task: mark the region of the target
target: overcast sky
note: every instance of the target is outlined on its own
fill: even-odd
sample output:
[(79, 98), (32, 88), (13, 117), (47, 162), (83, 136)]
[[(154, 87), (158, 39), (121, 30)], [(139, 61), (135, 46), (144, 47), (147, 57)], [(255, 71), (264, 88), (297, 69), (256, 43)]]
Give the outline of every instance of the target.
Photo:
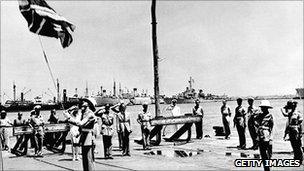
[[(160, 85), (161, 93), (169, 96), (185, 89), (190, 75), (195, 79), (194, 89), (202, 89), (207, 93), (234, 96), (288, 94), (295, 94), (295, 88), (303, 86), (303, 1), (297, 1), (244, 1), (221, 2), (199, 1), (165, 1), (157, 3), (158, 40), (160, 61)], [(153, 94), (153, 65), (152, 61), (150, 1), (64, 1), (48, 1), (49, 5), (77, 26), (73, 35), (74, 41), (69, 48), (62, 49), (59, 41), (53, 38), (43, 38), (43, 43), (49, 59), (55, 78), (59, 78), (62, 88), (67, 88), (69, 96), (73, 94), (76, 86), (82, 96), (84, 92), (86, 79), (90, 90), (96, 93), (101, 85), (108, 89), (112, 88), (114, 79), (122, 84), (122, 87), (148, 89), (149, 93)], [(55, 92), (47, 67), (42, 54), (37, 35), (29, 32), (25, 20), (18, 10), (18, 1), (1, 1), (1, 96), (4, 92), (12, 97), (12, 83), (16, 82), (18, 95), (24, 87), (33, 90), (27, 94), (27, 98), (31, 98), (44, 92), (49, 88)]]

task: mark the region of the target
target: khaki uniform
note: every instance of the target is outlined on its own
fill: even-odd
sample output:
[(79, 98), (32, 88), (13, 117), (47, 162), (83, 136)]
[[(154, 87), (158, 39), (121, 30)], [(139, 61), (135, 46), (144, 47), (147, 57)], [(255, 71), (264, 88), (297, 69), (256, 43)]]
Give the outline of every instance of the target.
[(95, 170), (94, 163), (94, 140), (95, 142), (94, 130), (93, 130), (96, 119), (96, 118), (93, 112), (88, 108), (84, 111), (81, 111), (82, 113), (80, 121), (76, 121), (74, 118), (70, 118), (69, 122), (70, 121), (77, 124), (80, 128), (80, 135), (79, 144), (81, 145), (82, 149), (82, 156), (83, 170), (86, 171), (90, 171)]
[(289, 114), (290, 119), (289, 120), (289, 122), (288, 129), (291, 146), (292, 146), (294, 154), (294, 159), (299, 160), (300, 160), (301, 164), (303, 160), (302, 141), (301, 143), (302, 134), (302, 130), (303, 114), (297, 111), (295, 111)]
[(265, 160), (267, 160), (271, 159), (272, 155), (272, 131), (274, 123), (273, 121), (273, 117), (270, 113), (266, 114), (259, 113), (256, 117), (256, 122), (257, 132), (259, 144), (259, 148), (262, 160), (263, 160), (264, 168), (265, 171), (268, 170), (270, 170), (269, 167), (265, 166)]
[(113, 127), (114, 117), (112, 114), (103, 114), (101, 118), (102, 119), (101, 134), (103, 135), (104, 151), (105, 158), (112, 157), (112, 137), (114, 133)]
[(150, 121), (152, 118), (152, 116), (150, 112), (146, 112), (146, 113), (143, 112), (138, 115), (138, 121), (141, 125), (142, 138), (143, 142), (143, 148), (145, 149), (149, 147), (150, 145), (150, 138), (151, 126)]
[(221, 107), (222, 121), (225, 133), (225, 137), (226, 139), (229, 138), (230, 134), (231, 134), (230, 125), (230, 120), (231, 112), (230, 107), (226, 105), (227, 106), (223, 106)]
[(236, 107), (235, 112), (234, 122), (236, 126), (239, 137), (239, 143), (240, 143), (239, 147), (241, 148), (245, 148), (246, 146), (245, 127), (246, 129), (246, 117), (245, 119), (246, 113), (245, 108), (241, 106), (237, 106), (239, 107)]
[(129, 155), (130, 150), (129, 143), (129, 136), (132, 131), (131, 129), (130, 120), (130, 114), (127, 112), (123, 113), (125, 114), (119, 113), (117, 113), (117, 117), (119, 121), (119, 130), (121, 131), (122, 135), (122, 145), (123, 155)]
[(255, 118), (258, 111), (258, 109), (254, 106), (250, 106), (247, 108), (248, 122), (248, 128), (250, 135), (252, 139), (253, 144), (253, 148), (257, 148), (258, 146), (258, 141), (257, 130), (255, 122)]

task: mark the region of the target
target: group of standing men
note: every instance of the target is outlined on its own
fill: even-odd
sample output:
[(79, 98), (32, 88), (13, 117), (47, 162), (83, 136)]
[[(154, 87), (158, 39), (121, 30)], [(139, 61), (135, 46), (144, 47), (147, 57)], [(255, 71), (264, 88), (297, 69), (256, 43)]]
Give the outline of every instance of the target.
[[(76, 106), (74, 106), (65, 111), (64, 114), (68, 121), (70, 123), (76, 126), (76, 130), (72, 127), (74, 129), (70, 129), (72, 137), (72, 148), (75, 146), (81, 146), (82, 150), (82, 154), (83, 170), (94, 170), (94, 149), (96, 144), (95, 139), (98, 133), (96, 133), (95, 128), (98, 120), (101, 120), (101, 133), (103, 138), (104, 154), (106, 159), (112, 159), (112, 137), (114, 133), (114, 118), (116, 122), (119, 143), (119, 147), (122, 151), (122, 156), (130, 156), (130, 151), (129, 136), (132, 132), (131, 128), (130, 115), (126, 110), (126, 105), (122, 102), (118, 104), (111, 107), (108, 104), (98, 110), (94, 112), (90, 109), (88, 103), (84, 102), (81, 106), (81, 110)], [(79, 151), (72, 149), (73, 153), (73, 158), (77, 158), (78, 153), (74, 154), (74, 151)], [(110, 110), (114, 111), (113, 115)], [(77, 126), (79, 132), (77, 134)], [(79, 140), (75, 139), (79, 136)], [(78, 114), (81, 117), (77, 117)]]
[[(257, 150), (259, 148), (262, 160), (271, 159), (272, 154), (273, 134), (273, 126), (274, 124), (273, 117), (269, 110), (273, 108), (268, 100), (262, 100), (258, 108), (253, 105), (255, 99), (251, 98), (248, 98), (248, 108), (242, 107), (242, 99), (238, 97), (237, 102), (237, 106), (235, 109), (235, 115), (233, 119), (234, 126), (236, 126), (239, 137), (239, 146), (236, 146), (240, 149), (246, 149), (246, 141), (245, 132), (247, 124), (250, 135), (252, 139), (253, 145), (250, 149)], [(286, 106), (281, 109), (283, 115), (288, 118), (286, 125), (285, 133), (284, 138), (286, 141), (286, 135), (289, 134), (289, 140), (293, 149), (294, 153), (294, 159), (299, 160), (301, 164), (303, 160), (303, 155), (301, 139), (303, 130), (302, 129), (302, 125), (303, 117), (301, 113), (296, 110), (297, 105), (297, 101), (288, 101)], [(231, 133), (229, 125), (229, 118), (231, 115), (231, 111), (230, 107), (226, 105), (226, 101), (224, 99), (221, 109), (223, 123), (226, 136), (225, 135), (226, 139), (229, 139)], [(269, 167), (264, 166), (265, 170), (269, 170)]]
[[(27, 143), (30, 138), (31, 144), (31, 145), (35, 150), (35, 155), (38, 156), (42, 156), (42, 149), (44, 133), (43, 132), (43, 128), (44, 122), (42, 117), (40, 113), (40, 106), (36, 106), (33, 108), (35, 109), (30, 112), (30, 118), (27, 120), (23, 119), (22, 114), (23, 113), (18, 112), (18, 117), (14, 120), (13, 124), (7, 117), (7, 113), (5, 111), (1, 111), (0, 127), (0, 136), (2, 141), (3, 139), (4, 143), (4, 150), (9, 150), (13, 153), (17, 153), (15, 152), (19, 149), (24, 149), (26, 154), (27, 150)], [(17, 136), (17, 141), (15, 145), (12, 149), (10, 149), (9, 144), (9, 138), (8, 131), (6, 127), (13, 126), (24, 126), (27, 125), (34, 129), (33, 134), (29, 134)]]

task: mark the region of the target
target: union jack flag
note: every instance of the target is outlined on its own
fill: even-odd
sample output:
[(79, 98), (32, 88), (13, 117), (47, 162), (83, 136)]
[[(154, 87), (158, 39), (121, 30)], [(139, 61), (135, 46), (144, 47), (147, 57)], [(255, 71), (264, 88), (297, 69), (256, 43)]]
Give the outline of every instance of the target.
[(75, 31), (75, 26), (63, 17), (56, 13), (54, 9), (53, 9), (43, 0), (19, 0), (19, 8), (22, 14), (26, 20), (28, 24), (28, 27), (30, 31), (39, 35), (50, 37), (59, 38), (62, 46), (64, 48), (68, 47), (72, 42), (73, 40), (72, 36), (69, 31)]

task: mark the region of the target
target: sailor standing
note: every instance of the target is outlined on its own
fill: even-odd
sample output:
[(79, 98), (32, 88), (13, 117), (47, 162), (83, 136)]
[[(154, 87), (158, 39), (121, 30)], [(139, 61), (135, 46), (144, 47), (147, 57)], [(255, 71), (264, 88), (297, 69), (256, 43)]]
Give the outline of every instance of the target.
[(94, 165), (94, 130), (93, 130), (96, 118), (93, 112), (88, 108), (88, 104), (87, 102), (83, 102), (81, 109), (81, 120), (79, 121), (76, 120), (71, 117), (69, 113), (64, 113), (64, 114), (68, 119), (68, 121), (75, 124), (80, 127), (80, 137), (79, 144), (81, 145), (82, 149), (82, 156), (83, 170), (86, 171), (90, 171), (95, 170)]
[(195, 122), (196, 130), (196, 138), (198, 139), (202, 139), (203, 135), (203, 119), (204, 115), (203, 108), (198, 104), (200, 104), (200, 100), (198, 99), (195, 100), (195, 105), (192, 110), (193, 114), (193, 115), (202, 117), (201, 121), (196, 123)]
[(272, 114), (270, 114), (268, 110), (272, 108), (269, 101), (267, 100), (262, 100), (260, 106), (261, 112), (258, 113), (255, 119), (256, 121), (258, 139), (260, 154), (263, 161), (264, 169), (265, 171), (269, 171), (270, 170), (269, 166), (266, 166), (266, 160), (267, 160), (271, 159), (272, 155), (272, 132), (274, 123)]
[(248, 121), (248, 128), (250, 135), (252, 139), (253, 145), (250, 149), (257, 150), (258, 148), (257, 130), (255, 123), (255, 120), (256, 114), (258, 110), (253, 104), (254, 100), (253, 98), (248, 98), (248, 103), (249, 105), (247, 109)]
[(125, 156), (130, 156), (130, 151), (129, 136), (132, 132), (131, 128), (130, 115), (127, 111), (126, 113), (126, 106), (124, 103), (120, 103), (118, 111), (116, 108), (118, 106), (113, 107), (112, 110), (117, 113), (116, 114), (118, 121), (119, 125), (118, 126), (120, 131), (122, 135), (122, 151), (123, 149), (122, 155)]
[(142, 137), (143, 145), (143, 149), (145, 150), (149, 150), (150, 144), (150, 140), (151, 126), (150, 121), (152, 118), (152, 116), (150, 112), (148, 112), (148, 105), (149, 104), (145, 103), (141, 106), (143, 106), (143, 111), (140, 113), (139, 113), (137, 121), (141, 126)]
[(226, 104), (226, 100), (223, 100), (222, 102), (223, 104), (221, 108), (222, 120), (225, 133), (225, 139), (230, 139), (230, 133), (231, 135), (230, 127), (230, 123), (231, 111), (230, 107)]
[(245, 109), (242, 105), (242, 99), (240, 98), (238, 98), (237, 101), (238, 106), (236, 107), (235, 112), (235, 116), (233, 120), (234, 121), (234, 125), (236, 126), (239, 137), (239, 141), (240, 145), (239, 144), (238, 148), (243, 149), (247, 148), (246, 147), (246, 139), (245, 135), (246, 121), (246, 113)]
[(302, 114), (298, 111), (296, 111), (297, 103), (296, 101), (293, 101), (293, 104), (291, 113), (289, 113), (290, 118), (288, 128), (289, 136), (291, 145), (293, 149), (294, 154), (294, 158), (295, 160), (299, 160), (302, 165), (303, 159), (302, 142), (301, 143), (302, 134), (302, 130), (303, 114)]

